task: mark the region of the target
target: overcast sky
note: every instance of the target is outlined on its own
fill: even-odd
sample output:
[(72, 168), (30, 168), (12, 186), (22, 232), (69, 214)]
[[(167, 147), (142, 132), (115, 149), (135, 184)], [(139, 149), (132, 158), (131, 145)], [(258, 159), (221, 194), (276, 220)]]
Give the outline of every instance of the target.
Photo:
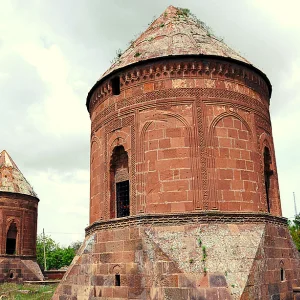
[(7, 150), (40, 198), (39, 208), (38, 233), (44, 228), (46, 233), (63, 245), (84, 238), (84, 228), (88, 225), (89, 205), (89, 147), (90, 125), (89, 116), (85, 106), (86, 96), (90, 89), (97, 80), (109, 67), (118, 49), (126, 50), (128, 42), (144, 31), (155, 16), (157, 17), (170, 5), (188, 8), (201, 20), (211, 27), (216, 35), (224, 38), (226, 43), (239, 52), (267, 75), (273, 86), (273, 92), (271, 100), (271, 112), (283, 211), (285, 218), (294, 216), (293, 193), (295, 191), (298, 207), (300, 211), (300, 161), (299, 157), (300, 141), (298, 132), (300, 126), (300, 19), (298, 15), (300, 8), (299, 0), (226, 0), (193, 0), (176, 1), (154, 0), (150, 1), (134, 0), (42, 0), (1, 0), (0, 21), (0, 150)]

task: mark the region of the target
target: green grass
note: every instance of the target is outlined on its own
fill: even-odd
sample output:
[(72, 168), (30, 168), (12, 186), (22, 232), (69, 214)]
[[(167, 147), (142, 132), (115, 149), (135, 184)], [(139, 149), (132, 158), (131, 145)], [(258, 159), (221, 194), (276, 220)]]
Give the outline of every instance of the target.
[[(28, 299), (35, 300), (39, 299), (44, 300), (50, 300), (52, 297), (55, 290), (57, 286), (57, 284), (46, 285), (42, 285), (26, 284), (22, 285), (13, 283), (3, 283), (5, 284), (0, 284), (0, 300), (23, 300)], [(22, 290), (24, 291), (25, 290), (30, 292), (26, 293), (26, 294), (21, 292)]]

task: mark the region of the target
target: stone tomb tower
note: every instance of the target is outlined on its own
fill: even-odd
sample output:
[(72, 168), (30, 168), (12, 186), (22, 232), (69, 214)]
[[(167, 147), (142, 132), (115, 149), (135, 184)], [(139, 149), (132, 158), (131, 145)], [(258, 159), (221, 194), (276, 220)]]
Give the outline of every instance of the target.
[(36, 261), (37, 216), (37, 211), (39, 199), (28, 182), (20, 171), (17, 166), (5, 150), (0, 153), (0, 282), (9, 281), (21, 282), (25, 280), (43, 280), (43, 276), (39, 267)]
[(299, 257), (288, 232), (286, 219), (282, 218), (276, 165), (269, 109), (271, 85), (266, 75), (212, 34), (209, 29), (186, 10), (170, 6), (119, 58), (92, 88), (87, 97), (87, 106), (91, 119), (91, 161), (90, 224), (86, 229), (86, 240), (57, 290), (54, 299), (278, 299), (292, 299), (292, 286), (299, 284)]

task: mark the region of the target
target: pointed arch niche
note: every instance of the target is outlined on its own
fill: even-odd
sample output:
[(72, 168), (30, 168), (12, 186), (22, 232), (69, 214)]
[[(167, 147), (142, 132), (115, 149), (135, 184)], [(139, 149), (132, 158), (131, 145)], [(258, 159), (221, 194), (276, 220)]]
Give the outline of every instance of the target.
[(216, 117), (212, 122), (210, 128), (210, 143), (208, 159), (208, 173), (210, 189), (210, 205), (224, 211), (255, 211), (258, 204), (259, 198), (257, 194), (257, 174), (256, 167), (253, 161), (253, 141), (251, 128), (245, 120), (238, 114), (234, 112), (225, 112)]
[(14, 220), (9, 225), (6, 236), (6, 254), (11, 255), (17, 254), (17, 248), (18, 232), (17, 225)]
[(110, 217), (113, 218), (125, 217), (130, 215), (130, 191), (129, 176), (128, 157), (128, 153), (125, 151), (124, 146), (120, 145), (121, 146), (116, 146), (113, 150), (110, 162)]
[(260, 135), (259, 144), (261, 160), (261, 182), (262, 198), (261, 196), (262, 205), (265, 209), (266, 212), (277, 215), (281, 216), (282, 214), (281, 209), (279, 189), (276, 164), (273, 144), (271, 136), (265, 132)]
[[(162, 213), (186, 211), (191, 211), (195, 209), (196, 205), (196, 199), (199, 199), (200, 183), (197, 165), (195, 161), (195, 142), (194, 134), (188, 121), (184, 118), (180, 114), (168, 111), (145, 112), (141, 119), (145, 120), (140, 132), (137, 161), (138, 187), (138, 193), (139, 212), (152, 213)], [(192, 109), (188, 106), (187, 109)]]

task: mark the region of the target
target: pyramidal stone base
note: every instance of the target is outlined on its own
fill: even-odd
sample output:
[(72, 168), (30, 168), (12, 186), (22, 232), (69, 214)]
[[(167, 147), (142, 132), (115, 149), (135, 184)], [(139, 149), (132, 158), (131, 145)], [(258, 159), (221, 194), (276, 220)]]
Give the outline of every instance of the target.
[(40, 281), (44, 280), (44, 277), (37, 262), (32, 258), (25, 257), (19, 256), (4, 255), (0, 257), (0, 283), (7, 282), (14, 282), (21, 283), (24, 281)]
[(144, 215), (94, 223), (86, 231), (87, 235), (83, 244), (53, 296), (55, 300), (79, 299), (197, 299), (201, 300), (218, 299), (293, 299), (293, 287), (300, 284), (299, 270), (300, 265), (299, 254), (292, 241), (287, 226), (286, 219), (263, 214), (230, 214), (212, 213), (201, 213), (162, 215)]

